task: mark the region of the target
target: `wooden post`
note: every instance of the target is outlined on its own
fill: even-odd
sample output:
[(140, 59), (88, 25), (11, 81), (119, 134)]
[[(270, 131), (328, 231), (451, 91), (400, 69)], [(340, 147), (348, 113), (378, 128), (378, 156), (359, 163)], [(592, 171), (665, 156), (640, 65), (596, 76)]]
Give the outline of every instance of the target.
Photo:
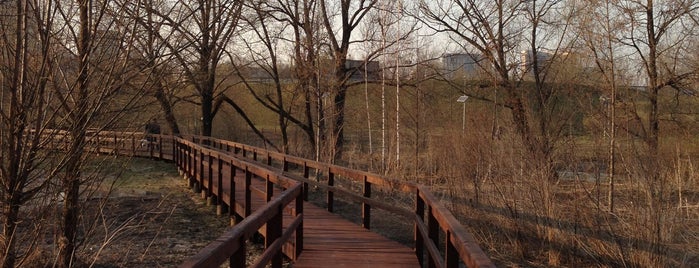
[(119, 154), (119, 147), (117, 135), (118, 134), (114, 133), (114, 154), (118, 156)]
[[(366, 229), (371, 229), (371, 207), (370, 205), (366, 203), (362, 203), (362, 227)], [(367, 176), (364, 176), (363, 181), (363, 196), (367, 198), (371, 198), (371, 185), (367, 178)]]
[(265, 188), (266, 196), (266, 202), (270, 202), (273, 196), (274, 186), (273, 182), (270, 180), (270, 176), (268, 173), (265, 180), (266, 187)]
[(202, 197), (202, 198), (206, 198), (206, 191), (203, 191), (205, 186), (204, 185), (204, 153), (202, 149), (198, 150), (198, 162), (198, 180), (201, 186), (201, 191), (197, 193), (201, 193)]
[(158, 140), (159, 144), (158, 145), (159, 152), (158, 157), (159, 155), (159, 160), (163, 160), (163, 144), (162, 140), (163, 136), (162, 135), (158, 135)]
[[(418, 226), (418, 221), (414, 225), (414, 231), (415, 251), (420, 267), (424, 267), (424, 238), (421, 233)], [(425, 205), (423, 200), (421, 199), (419, 190), (420, 189), (416, 190), (415, 202), (415, 206), (414, 210), (416, 215), (417, 220), (424, 223), (424, 213)]]
[[(266, 223), (266, 227), (265, 248), (269, 248), (276, 240), (280, 238), (282, 233), (283, 205), (280, 204), (276, 209), (277, 210), (274, 216)], [(274, 256), (271, 261), (271, 268), (282, 268), (282, 254), (280, 249)]]
[[(431, 205), (429, 205), (427, 210), (428, 216), (427, 214), (428, 220), (428, 235), (433, 244), (438, 245), (439, 245), (439, 228), (438, 223), (433, 213), (433, 209)], [(435, 267), (435, 263), (433, 260), (433, 256), (430, 254), (428, 254), (428, 267), (432, 268)]]
[(454, 245), (452, 241), (451, 234), (452, 233), (448, 230), (447, 229), (445, 240), (446, 240), (445, 257), (445, 267), (458, 268), (459, 266), (459, 254)]
[(282, 165), (282, 169), (284, 172), (288, 172), (289, 168), (289, 164), (286, 158), (286, 156), (284, 156), (282, 162), (283, 160)]
[(245, 180), (244, 184), (245, 202), (244, 217), (248, 217), (251, 213), (251, 191), (250, 187), (251, 185), (252, 173), (250, 172), (249, 171), (247, 167), (245, 167)]
[(201, 193), (201, 176), (200, 178), (201, 170), (201, 159), (199, 156), (200, 152), (194, 147), (190, 145), (192, 149), (193, 174), (192, 174), (195, 181), (195, 193)]
[(216, 201), (214, 196), (213, 193), (213, 158), (211, 154), (211, 151), (209, 151), (206, 156), (207, 156), (208, 164), (207, 163), (208, 168), (207, 185), (206, 198), (207, 196), (207, 204), (210, 205), (216, 205)]
[[(328, 189), (327, 196), (327, 209), (329, 212), (333, 212), (334, 200), (334, 192), (330, 189)], [(334, 173), (332, 173), (330, 168), (328, 168), (328, 181), (327, 185), (331, 187), (334, 185)]]
[[(295, 237), (295, 253), (294, 260), (297, 260), (303, 250), (303, 219), (302, 219), (296, 230)], [(300, 216), (303, 217), (303, 203), (304, 201), (303, 194), (299, 194), (296, 198), (295, 203), (295, 216), (298, 217)]]
[(240, 248), (236, 251), (234, 253), (229, 259), (230, 267), (246, 267), (246, 241), (244, 237), (240, 237)]
[[(308, 201), (308, 198), (309, 186), (307, 182), (303, 182), (303, 193), (302, 193), (304, 202), (305, 201)], [(309, 168), (306, 161), (304, 161), (303, 168), (303, 176), (305, 179), (309, 179)]]
[(227, 207), (224, 201), (223, 200), (223, 182), (224, 178), (223, 173), (223, 165), (224, 163), (220, 156), (217, 159), (217, 189), (216, 198), (218, 202), (217, 207), (217, 215), (221, 215), (227, 211)]
[(236, 211), (236, 186), (235, 179), (237, 171), (236, 167), (234, 166), (232, 162), (229, 163), (230, 167), (230, 177), (229, 182), (230, 180), (229, 199), (228, 205), (229, 207), (229, 216), (231, 219), (231, 225), (233, 225), (237, 223), (239, 219), (239, 217)]

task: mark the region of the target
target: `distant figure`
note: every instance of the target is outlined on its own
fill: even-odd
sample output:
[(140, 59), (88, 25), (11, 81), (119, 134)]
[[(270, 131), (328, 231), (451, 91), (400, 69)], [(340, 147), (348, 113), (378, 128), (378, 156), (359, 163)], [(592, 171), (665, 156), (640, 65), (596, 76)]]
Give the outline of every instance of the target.
[(153, 118), (149, 120), (149, 121), (145, 126), (146, 139), (150, 148), (151, 144), (156, 144), (157, 138), (151, 135), (158, 135), (161, 133), (160, 128), (160, 126), (155, 118)]

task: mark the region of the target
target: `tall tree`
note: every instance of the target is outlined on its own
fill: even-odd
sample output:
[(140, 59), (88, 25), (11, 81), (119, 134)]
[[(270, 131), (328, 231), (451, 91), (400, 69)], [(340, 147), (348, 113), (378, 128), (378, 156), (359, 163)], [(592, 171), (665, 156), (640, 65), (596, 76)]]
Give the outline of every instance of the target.
[(187, 1), (177, 1), (172, 8), (165, 13), (155, 9), (151, 9), (154, 15), (165, 21), (163, 28), (152, 28), (152, 34), (167, 46), (168, 50), (177, 61), (188, 81), (198, 95), (201, 112), (201, 126), (200, 135), (211, 136), (215, 114), (214, 104), (217, 98), (224, 96), (225, 87), (222, 87), (218, 76), (219, 64), (229, 44), (235, 36), (243, 6), (243, 1), (237, 0), (189, 0)]
[[(421, 19), (427, 26), (440, 33), (445, 33), (465, 51), (480, 55), (484, 59), (478, 63), (481, 69), (489, 78), (491, 88), (504, 91), (506, 98), (503, 105), (511, 111), (515, 131), (518, 135), (531, 162), (530, 167), (543, 173), (545, 177), (556, 178), (552, 158), (556, 142), (552, 137), (561, 131), (560, 126), (566, 119), (555, 124), (550, 124), (558, 108), (551, 83), (548, 78), (552, 69), (545, 66), (562, 59), (567, 46), (565, 42), (565, 31), (543, 36), (539, 33), (543, 27), (548, 27), (547, 31), (555, 32), (554, 28), (544, 22), (554, 17), (560, 21), (564, 30), (571, 17), (565, 12), (557, 11), (562, 1), (519, 1), (497, 0), (488, 2), (472, 1), (461, 1), (454, 3), (450, 1), (420, 1)], [(556, 46), (545, 61), (541, 60), (543, 43), (552, 43)], [(520, 49), (524, 49), (530, 60), (526, 62), (520, 62)], [(526, 74), (534, 77), (533, 86), (523, 82)]]
[(333, 7), (328, 0), (319, 0), (321, 8), (322, 22), (329, 37), (330, 49), (333, 68), (333, 80), (329, 87), (334, 98), (333, 107), (333, 116), (334, 120), (332, 128), (332, 141), (333, 147), (332, 160), (341, 157), (343, 151), (344, 137), (345, 113), (345, 107), (348, 85), (348, 80), (351, 74), (357, 70), (348, 67), (346, 63), (348, 59), (348, 53), (351, 45), (357, 42), (352, 35), (364, 18), (379, 0), (342, 0), (338, 2), (337, 12), (339, 12), (339, 27), (335, 27), (334, 24), (336, 18)]
[(634, 133), (645, 141), (650, 159), (647, 172), (651, 175), (653, 181), (658, 181), (660, 174), (660, 165), (658, 161), (660, 138), (659, 139), (661, 115), (659, 99), (661, 89), (672, 88), (679, 90), (686, 88), (688, 80), (695, 74), (695, 70), (680, 68), (678, 59), (688, 54), (693, 47), (691, 42), (686, 42), (695, 34), (697, 27), (697, 12), (699, 8), (699, 2), (691, 0), (661, 1), (645, 0), (647, 1), (614, 1), (614, 14), (618, 14), (627, 25), (616, 39), (622, 44), (632, 49), (635, 60), (641, 63), (639, 73), (643, 74), (646, 82), (638, 86), (645, 86), (645, 95), (649, 104), (646, 116), (636, 116), (641, 121), (641, 129)]
[(54, 20), (55, 3), (48, 1), (17, 0), (13, 1), (0, 2), (0, 17), (4, 17), (0, 24), (0, 155), (0, 200), (2, 207), (0, 222), (2, 229), (0, 236), (0, 259), (2, 267), (11, 267), (22, 266), (31, 250), (25, 247), (19, 250), (20, 241), (31, 241), (37, 239), (35, 230), (21, 230), (20, 223), (26, 219), (22, 207), (40, 192), (58, 170), (55, 166), (47, 164), (49, 158), (42, 151), (45, 142), (44, 137), (52, 133), (46, 128), (54, 118), (54, 114), (48, 112), (49, 93), (48, 80), (50, 76), (53, 57), (49, 52), (53, 42), (50, 30)]
[[(141, 73), (131, 58), (134, 35), (132, 33), (135, 26), (116, 23), (124, 14), (120, 7), (109, 2), (102, 2), (87, 0), (78, 0), (74, 2), (62, 2), (57, 11), (63, 21), (75, 22), (53, 29), (53, 33), (60, 38), (62, 47), (56, 49), (57, 59), (62, 64), (57, 64), (52, 81), (54, 97), (56, 104), (51, 107), (62, 119), (54, 124), (59, 128), (66, 130), (67, 149), (60, 186), (64, 195), (60, 227), (60, 231), (57, 236), (58, 255), (56, 265), (60, 267), (70, 267), (75, 264), (79, 243), (84, 237), (79, 236), (82, 224), (84, 204), (81, 200), (81, 194), (86, 193), (84, 187), (99, 182), (99, 178), (91, 178), (84, 173), (89, 129), (101, 130), (113, 124), (140, 96), (138, 91), (134, 94), (127, 92), (126, 87), (133, 78)], [(124, 99), (117, 105), (110, 104), (117, 99)]]
[[(319, 120), (314, 121), (313, 116), (315, 110), (317, 118), (323, 118), (322, 102), (318, 101), (322, 94), (319, 84), (319, 75), (318, 58), (321, 44), (320, 35), (319, 14), (317, 10), (318, 0), (278, 0), (270, 4), (271, 14), (278, 21), (289, 25), (293, 32), (292, 46), (293, 50), (292, 57), (293, 61), (294, 75), (297, 80), (296, 87), (298, 92), (302, 93), (302, 119), (287, 118), (304, 131), (312, 152), (318, 152), (320, 140), (324, 140), (325, 125)], [(317, 153), (315, 158), (319, 159), (319, 154)], [(314, 128), (314, 122), (319, 123)], [(316, 128), (319, 135), (316, 135)]]

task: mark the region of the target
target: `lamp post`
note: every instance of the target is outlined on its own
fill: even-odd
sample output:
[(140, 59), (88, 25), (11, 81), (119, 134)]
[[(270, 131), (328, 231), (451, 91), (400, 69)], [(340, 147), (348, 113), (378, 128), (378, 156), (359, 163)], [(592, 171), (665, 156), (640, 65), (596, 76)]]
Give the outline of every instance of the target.
[(462, 130), (465, 134), (465, 123), (466, 111), (465, 104), (469, 96), (465, 95), (461, 95), (457, 100), (457, 102), (463, 103), (463, 108), (462, 125)]

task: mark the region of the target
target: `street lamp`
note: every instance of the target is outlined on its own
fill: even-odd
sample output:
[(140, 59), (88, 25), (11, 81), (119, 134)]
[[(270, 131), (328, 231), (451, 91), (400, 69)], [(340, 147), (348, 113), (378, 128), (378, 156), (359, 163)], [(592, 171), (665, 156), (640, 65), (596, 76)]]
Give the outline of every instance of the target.
[(463, 103), (463, 108), (462, 125), (462, 130), (465, 134), (465, 122), (466, 112), (466, 108), (465, 104), (469, 96), (465, 95), (461, 95), (457, 100), (457, 102)]

